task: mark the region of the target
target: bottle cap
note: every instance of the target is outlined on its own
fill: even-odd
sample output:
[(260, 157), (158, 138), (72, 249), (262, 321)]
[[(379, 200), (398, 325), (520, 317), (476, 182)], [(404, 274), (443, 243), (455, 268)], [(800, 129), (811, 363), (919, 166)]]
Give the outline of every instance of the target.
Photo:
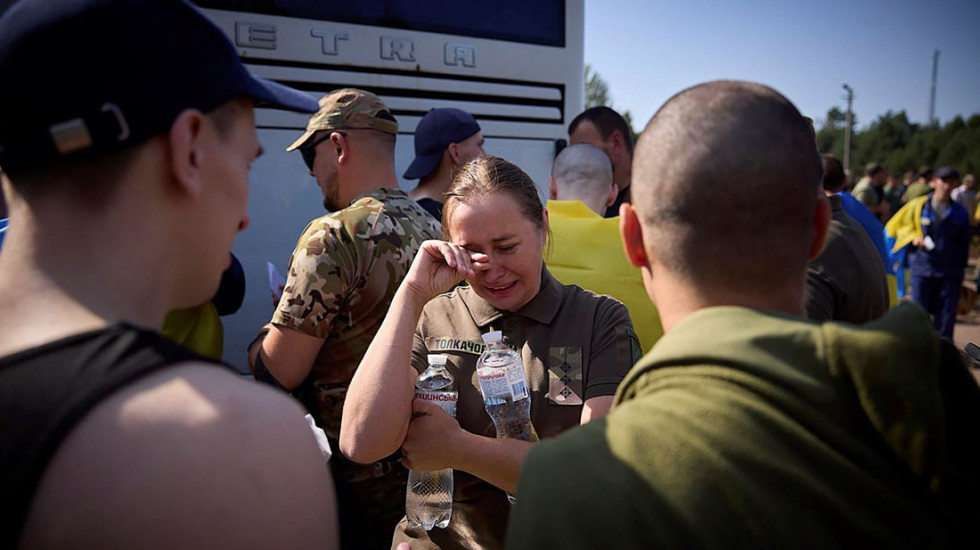
[(448, 357), (444, 354), (430, 354), (427, 356), (429, 365), (433, 365), (442, 366), (446, 365)]
[(502, 341), (502, 331), (492, 331), (482, 335), (482, 340), (483, 338), (484, 343), (488, 344)]

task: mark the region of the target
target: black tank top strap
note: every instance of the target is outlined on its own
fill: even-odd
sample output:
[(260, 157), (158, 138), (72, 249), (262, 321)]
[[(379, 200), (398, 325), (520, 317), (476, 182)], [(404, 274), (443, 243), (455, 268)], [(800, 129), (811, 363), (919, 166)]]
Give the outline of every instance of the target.
[(0, 491), (6, 510), (0, 517), (0, 548), (16, 548), (32, 498), (42, 475), (64, 438), (94, 407), (114, 393), (143, 377), (176, 364), (190, 361), (210, 363), (221, 368), (231, 368), (203, 357), (153, 332), (119, 322), (107, 328), (75, 335), (11, 355), (0, 358)]

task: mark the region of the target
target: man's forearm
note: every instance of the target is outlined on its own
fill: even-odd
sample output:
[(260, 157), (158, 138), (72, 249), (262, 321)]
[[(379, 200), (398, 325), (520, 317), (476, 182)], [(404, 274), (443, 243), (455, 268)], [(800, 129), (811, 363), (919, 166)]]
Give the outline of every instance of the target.
[(458, 455), (454, 468), (474, 475), (511, 494), (516, 494), (518, 480), (523, 463), (534, 443), (513, 439), (505, 439), (491, 438), (465, 432), (457, 447)]

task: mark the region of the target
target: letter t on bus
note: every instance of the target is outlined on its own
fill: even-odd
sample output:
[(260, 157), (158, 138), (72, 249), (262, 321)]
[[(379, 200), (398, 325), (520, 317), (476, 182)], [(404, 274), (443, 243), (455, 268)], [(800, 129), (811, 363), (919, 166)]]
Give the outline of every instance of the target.
[(339, 54), (339, 47), (338, 42), (341, 40), (349, 40), (348, 33), (344, 32), (333, 31), (322, 29), (312, 29), (310, 32), (311, 36), (321, 39), (322, 53), (328, 55), (335, 56)]

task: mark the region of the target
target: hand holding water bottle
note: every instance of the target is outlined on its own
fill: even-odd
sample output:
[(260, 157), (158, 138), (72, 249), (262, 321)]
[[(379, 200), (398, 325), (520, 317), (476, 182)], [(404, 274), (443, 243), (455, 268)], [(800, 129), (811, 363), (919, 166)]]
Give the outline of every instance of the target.
[[(413, 404), (413, 417), (421, 421), (415, 426), (414, 437), (407, 450), (403, 448), (409, 468), (408, 485), (406, 493), (406, 515), (410, 525), (422, 526), (427, 532), (435, 527), (445, 528), (451, 520), (454, 490), (453, 472), (448, 463), (431, 465), (420, 461), (414, 447), (419, 444), (419, 449), (439, 449), (446, 445), (445, 441), (427, 441), (423, 436), (421, 445), (417, 441), (419, 431), (424, 431), (430, 423), (426, 419), (431, 418), (444, 423), (443, 427), (437, 426), (435, 433), (437, 437), (453, 427), (458, 431), (459, 427), (454, 418), (458, 397), (455, 380), (447, 367), (447, 356), (443, 354), (429, 354), (429, 366), (416, 380), (416, 397)], [(409, 425), (408, 438), (413, 436), (412, 424)]]
[(429, 471), (452, 467), (452, 462), (456, 456), (456, 436), (466, 435), (455, 418), (449, 415), (440, 406), (416, 398), (413, 402), (413, 416), (404, 442), (402, 446), (403, 464), (408, 468), (414, 470)]

